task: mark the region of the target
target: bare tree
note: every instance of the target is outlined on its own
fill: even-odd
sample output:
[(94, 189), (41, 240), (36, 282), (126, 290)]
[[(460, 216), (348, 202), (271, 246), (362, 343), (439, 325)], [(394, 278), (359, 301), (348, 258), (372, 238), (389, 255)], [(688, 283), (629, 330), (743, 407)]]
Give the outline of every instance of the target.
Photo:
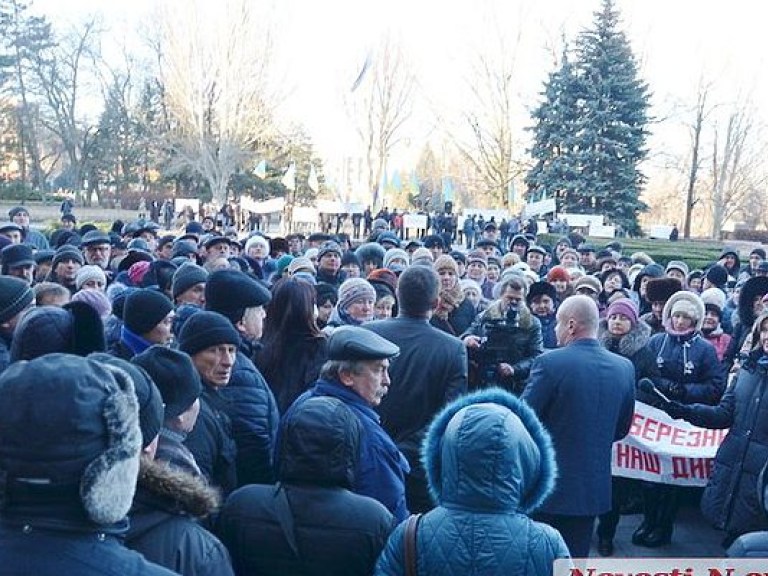
[(413, 74), (403, 52), (401, 45), (390, 36), (385, 36), (367, 62), (348, 99), (347, 105), (365, 150), (368, 188), (373, 195), (373, 206), (379, 201), (377, 190), (386, 166), (387, 158), (400, 141), (403, 134), (403, 126), (411, 116), (415, 84)]
[(466, 160), (471, 164), (483, 190), (491, 199), (494, 206), (503, 206), (507, 204), (509, 187), (516, 177), (523, 173), (524, 167), (515, 157), (516, 147), (513, 120), (515, 101), (514, 82), (517, 47), (521, 39), (519, 31), (511, 46), (509, 40), (497, 31), (494, 48), (477, 54), (466, 84), (471, 96), (460, 113), (464, 125), (448, 130), (449, 136)]
[(245, 162), (253, 160), (255, 148), (272, 133), (273, 115), (277, 99), (271, 88), (272, 42), (264, 14), (256, 13), (257, 5), (246, 0), (226, 0), (213, 8), (200, 0), (192, 2), (166, 3), (159, 17), (159, 81), (169, 119), (169, 145), (172, 158), (170, 173), (189, 170), (202, 176), (209, 184), (215, 205), (226, 203), (230, 179)]
[(692, 213), (695, 206), (699, 201), (695, 196), (698, 174), (702, 162), (700, 155), (701, 137), (705, 119), (708, 113), (707, 106), (707, 100), (709, 93), (709, 86), (700, 82), (697, 97), (697, 102), (695, 108), (695, 117), (693, 125), (690, 127), (692, 143), (691, 144), (691, 154), (690, 169), (688, 177), (683, 235), (685, 239), (690, 238)]
[(748, 104), (736, 103), (729, 113), (724, 134), (715, 124), (713, 142), (713, 152), (711, 162), (710, 198), (712, 214), (712, 224), (711, 235), (715, 238), (721, 238), (724, 224), (732, 218), (743, 206), (746, 199), (752, 190), (765, 187), (766, 176), (762, 167), (765, 149), (760, 136), (758, 123)]

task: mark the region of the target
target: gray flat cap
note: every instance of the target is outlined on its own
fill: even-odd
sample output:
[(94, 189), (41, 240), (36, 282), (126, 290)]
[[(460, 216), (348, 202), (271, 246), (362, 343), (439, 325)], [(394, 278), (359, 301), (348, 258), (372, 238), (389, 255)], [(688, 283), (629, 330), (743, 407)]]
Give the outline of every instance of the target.
[(342, 326), (335, 329), (329, 340), (328, 351), (330, 360), (343, 360), (347, 361), (358, 360), (375, 360), (389, 358), (397, 355), (400, 351), (399, 347), (375, 333), (363, 328), (354, 326)]

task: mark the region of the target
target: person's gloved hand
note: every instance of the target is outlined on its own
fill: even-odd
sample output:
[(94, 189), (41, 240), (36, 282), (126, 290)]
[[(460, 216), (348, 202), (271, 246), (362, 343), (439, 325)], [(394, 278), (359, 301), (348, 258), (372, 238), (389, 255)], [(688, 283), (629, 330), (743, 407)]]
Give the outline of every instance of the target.
[(686, 405), (676, 401), (670, 401), (672, 402), (667, 402), (662, 405), (661, 409), (668, 414), (671, 418), (676, 419), (685, 419), (689, 411), (689, 407)]
[(681, 402), (685, 400), (686, 393), (686, 389), (684, 385), (676, 382), (670, 385), (668, 390), (666, 394), (671, 400), (675, 400)]

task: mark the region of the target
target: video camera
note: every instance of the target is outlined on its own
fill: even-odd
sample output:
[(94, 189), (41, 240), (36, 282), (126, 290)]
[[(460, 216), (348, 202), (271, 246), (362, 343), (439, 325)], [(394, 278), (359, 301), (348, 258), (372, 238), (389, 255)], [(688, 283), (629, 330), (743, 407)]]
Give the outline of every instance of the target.
[[(519, 319), (519, 310), (511, 305), (503, 318), (489, 319), (484, 324), (486, 336), (482, 339), (477, 358), (479, 366), (480, 385), (484, 387), (498, 386), (510, 389), (510, 382), (500, 379), (498, 372), (499, 364), (505, 362), (511, 364), (515, 364), (514, 353), (514, 336), (520, 328)], [(519, 393), (514, 388), (512, 392)]]

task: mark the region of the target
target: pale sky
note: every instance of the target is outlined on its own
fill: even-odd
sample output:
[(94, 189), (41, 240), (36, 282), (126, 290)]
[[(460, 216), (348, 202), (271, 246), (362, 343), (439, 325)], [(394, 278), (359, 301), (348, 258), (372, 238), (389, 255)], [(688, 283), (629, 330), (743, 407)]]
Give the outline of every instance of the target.
[[(527, 126), (526, 110), (534, 106), (548, 72), (553, 69), (553, 49), (559, 56), (562, 35), (572, 42), (578, 31), (592, 22), (592, 13), (600, 7), (600, 0), (414, 0), (252, 0), (279, 29), (277, 47), (284, 62), (280, 72), (286, 96), (280, 116), (302, 122), (309, 130), (321, 154), (331, 161), (333, 156), (351, 152), (352, 132), (341, 103), (368, 51), (385, 30), (397, 35), (405, 45), (418, 76), (419, 86), (436, 106), (447, 109), (461, 107), (469, 57), (484, 49), (489, 39), (501, 33), (515, 50), (520, 139), (525, 138), (523, 127)], [(617, 0), (622, 22), (653, 95), (652, 115), (665, 121), (653, 126), (652, 151), (685, 148), (684, 111), (694, 103), (699, 77), (713, 82), (713, 100), (724, 105), (749, 95), (757, 105), (765, 101), (768, 70), (763, 43), (765, 35), (764, 2), (756, 1), (702, 2), (698, 0)], [(105, 38), (104, 50), (109, 50), (110, 37), (131, 44), (156, 3), (151, 0), (35, 0), (34, 10), (49, 15), (55, 23), (66, 18), (76, 20), (100, 12), (110, 32)], [(399, 149), (396, 163), (409, 164), (419, 151), (431, 125), (431, 114), (422, 114), (409, 126), (411, 149)]]

